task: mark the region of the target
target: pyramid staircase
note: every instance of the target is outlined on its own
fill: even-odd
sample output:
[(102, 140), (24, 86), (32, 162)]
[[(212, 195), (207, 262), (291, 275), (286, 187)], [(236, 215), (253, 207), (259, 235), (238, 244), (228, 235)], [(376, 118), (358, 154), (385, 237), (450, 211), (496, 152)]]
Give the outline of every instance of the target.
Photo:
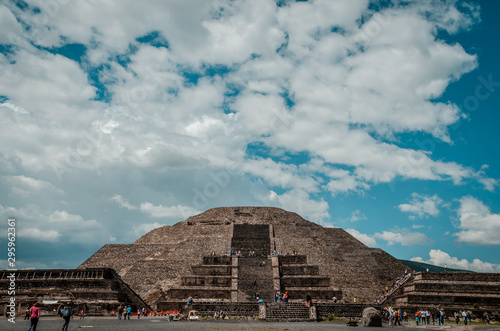
[[(313, 302), (322, 301), (331, 301), (333, 297), (342, 298), (342, 291), (336, 290), (330, 285), (330, 278), (320, 274), (320, 266), (308, 264), (307, 255), (271, 255), (271, 249), (273, 241), (273, 230), (271, 225), (234, 224), (231, 244), (232, 256), (203, 256), (203, 263), (191, 267), (191, 274), (181, 278), (181, 285), (167, 291), (164, 299), (171, 301), (185, 302), (189, 296), (193, 297), (197, 303), (257, 303), (257, 297), (263, 300), (266, 306), (267, 320), (305, 321), (310, 320), (311, 313), (310, 308), (303, 306), (306, 296), (311, 296)], [(276, 291), (288, 292), (291, 301), (285, 303), (273, 303), (274, 295)]]
[(266, 321), (286, 321), (290, 322), (299, 321), (306, 321), (310, 320), (310, 308), (306, 307), (303, 303), (292, 303), (275, 303), (267, 304), (266, 309)]

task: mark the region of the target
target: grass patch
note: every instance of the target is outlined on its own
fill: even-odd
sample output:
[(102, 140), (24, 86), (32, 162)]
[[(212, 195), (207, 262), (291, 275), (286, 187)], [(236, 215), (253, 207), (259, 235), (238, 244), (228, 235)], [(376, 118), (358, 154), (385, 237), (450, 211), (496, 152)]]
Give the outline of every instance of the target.
[(346, 319), (344, 318), (337, 317), (333, 315), (328, 315), (328, 316), (322, 319), (322, 321), (327, 322), (332, 322), (337, 321), (335, 322), (342, 321), (346, 321)]

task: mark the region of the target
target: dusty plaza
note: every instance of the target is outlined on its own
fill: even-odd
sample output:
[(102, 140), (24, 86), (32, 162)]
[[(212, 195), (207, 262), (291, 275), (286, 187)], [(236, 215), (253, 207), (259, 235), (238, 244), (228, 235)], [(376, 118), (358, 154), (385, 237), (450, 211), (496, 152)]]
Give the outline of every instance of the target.
[[(347, 326), (345, 322), (260, 322), (239, 320), (205, 321), (188, 322), (184, 321), (169, 322), (164, 318), (151, 317), (126, 321), (121, 320), (119, 321), (114, 318), (100, 317), (91, 317), (81, 320), (75, 317), (69, 324), (69, 330), (79, 330), (83, 329), (96, 330), (119, 330), (123, 331), (160, 330), (187, 330), (191, 331), (202, 330), (267, 330), (271, 331), (276, 330), (306, 331), (323, 330), (349, 330), (354, 328)], [(457, 326), (453, 323), (448, 323), (443, 326), (423, 326), (416, 327), (414, 322), (408, 324), (404, 323), (402, 327), (395, 327), (407, 330), (420, 330), (424, 329), (439, 330), (499, 330), (500, 326), (487, 325), (477, 325), (465, 326), (462, 324)], [(63, 323), (62, 318), (47, 317), (40, 320), (37, 330), (59, 330)], [(10, 323), (4, 318), (0, 318), (0, 330), (13, 331), (27, 329), (29, 322), (21, 319), (17, 319), (15, 324)], [(389, 328), (388, 323), (383, 323), (382, 328), (378, 327), (362, 327), (363, 330), (377, 330)]]

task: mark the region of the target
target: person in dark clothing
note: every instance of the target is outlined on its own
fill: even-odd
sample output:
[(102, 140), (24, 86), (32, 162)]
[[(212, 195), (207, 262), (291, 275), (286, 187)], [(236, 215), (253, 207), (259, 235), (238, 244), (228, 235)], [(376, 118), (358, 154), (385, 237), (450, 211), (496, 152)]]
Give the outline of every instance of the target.
[(61, 311), (61, 314), (65, 322), (62, 328), (63, 331), (67, 331), (68, 329), (69, 324), (71, 316), (72, 316), (72, 309), (70, 305), (68, 304), (67, 303)]

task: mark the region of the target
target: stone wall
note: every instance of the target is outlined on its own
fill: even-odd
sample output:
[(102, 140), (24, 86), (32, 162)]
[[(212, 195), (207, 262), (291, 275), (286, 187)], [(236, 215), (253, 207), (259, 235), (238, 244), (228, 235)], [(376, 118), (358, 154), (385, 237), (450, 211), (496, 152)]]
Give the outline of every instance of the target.
[[(200, 302), (194, 301), (191, 309), (198, 311), (200, 315), (213, 316), (215, 312), (222, 312), (232, 317), (243, 317), (258, 318), (270, 321), (298, 321), (321, 320), (331, 316), (347, 318), (361, 318), (363, 310), (371, 305), (359, 304), (345, 304), (319, 303), (313, 304), (313, 311), (309, 308), (305, 307), (304, 303), (265, 303), (261, 304), (255, 303), (232, 303), (210, 302)], [(183, 310), (186, 302), (174, 301), (164, 302), (159, 303), (159, 310), (163, 311), (170, 310)]]
[(341, 317), (350, 318), (361, 318), (364, 309), (368, 307), (375, 307), (376, 309), (380, 309), (380, 307), (370, 305), (366, 304), (345, 304), (323, 303), (318, 303), (314, 305), (316, 306), (317, 314), (319, 320), (327, 318), (329, 316)]

